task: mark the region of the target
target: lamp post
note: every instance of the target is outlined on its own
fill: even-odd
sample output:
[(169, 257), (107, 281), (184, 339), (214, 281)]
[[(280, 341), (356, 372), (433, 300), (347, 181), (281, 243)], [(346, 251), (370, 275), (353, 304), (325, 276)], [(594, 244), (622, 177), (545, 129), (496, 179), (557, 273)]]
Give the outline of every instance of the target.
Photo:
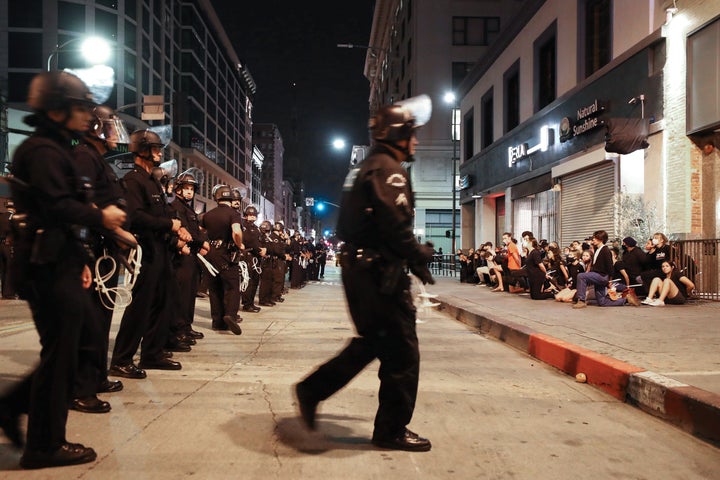
[(49, 55), (47, 59), (47, 71), (51, 71), (52, 59), (66, 47), (77, 42), (82, 42), (79, 50), (87, 61), (92, 64), (104, 64), (110, 56), (111, 49), (108, 42), (104, 39), (100, 37), (75, 37), (55, 47)]
[(457, 174), (458, 150), (458, 146), (460, 139), (460, 110), (457, 104), (457, 98), (453, 92), (447, 92), (444, 97), (446, 103), (452, 105), (451, 114), (451, 140), (453, 145), (452, 164), (452, 229), (451, 234), (453, 259), (456, 249), (456, 222), (457, 200), (457, 184), (456, 180)]

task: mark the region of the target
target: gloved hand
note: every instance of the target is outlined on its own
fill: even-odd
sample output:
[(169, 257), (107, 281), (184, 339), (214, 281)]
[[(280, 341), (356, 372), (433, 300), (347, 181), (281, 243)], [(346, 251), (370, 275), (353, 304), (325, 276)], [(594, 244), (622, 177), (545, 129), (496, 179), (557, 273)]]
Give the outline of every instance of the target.
[(423, 284), (435, 284), (435, 281), (430, 271), (424, 263), (422, 264), (410, 264), (410, 271), (417, 277), (421, 280)]
[(417, 262), (425, 264), (433, 260), (433, 256), (435, 253), (434, 244), (428, 241), (425, 244), (419, 245)]

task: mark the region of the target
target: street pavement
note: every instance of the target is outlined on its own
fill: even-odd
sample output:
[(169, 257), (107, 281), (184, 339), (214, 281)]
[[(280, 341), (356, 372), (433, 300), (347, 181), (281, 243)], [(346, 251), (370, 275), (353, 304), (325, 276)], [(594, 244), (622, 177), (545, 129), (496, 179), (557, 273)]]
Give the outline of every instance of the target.
[[(244, 316), (242, 336), (210, 331), (208, 300), (197, 301), (196, 328), (207, 335), (188, 353), (174, 354), (184, 367), (178, 372), (149, 371), (146, 380), (126, 380), (123, 392), (101, 396), (113, 405), (110, 414), (96, 415), (69, 412), (68, 440), (94, 446), (99, 456), (93, 464), (25, 472), (16, 466), (20, 455), (0, 435), (0, 479), (132, 479), (321, 478), (350, 480), (395, 477), (446, 479), (606, 479), (611, 478), (716, 479), (720, 468), (720, 449), (615, 397), (607, 388), (595, 388), (589, 371), (589, 384), (582, 383), (523, 351), (523, 334), (534, 341), (545, 323), (556, 329), (565, 321), (599, 326), (603, 320), (600, 314), (612, 309), (615, 326), (632, 324), (625, 315), (642, 315), (648, 307), (605, 309), (591, 306), (580, 312), (551, 301), (537, 302), (511, 294), (492, 294), (482, 287), (460, 284), (454, 279), (441, 279), (427, 290), (443, 302), (442, 309), (421, 308), (418, 327), (422, 360), (420, 390), (412, 429), (432, 439), (433, 450), (424, 454), (375, 449), (369, 442), (377, 399), (377, 362), (371, 365), (343, 390), (320, 406), (317, 433), (306, 432), (297, 419), (292, 385), (341, 348), (353, 334), (336, 268), (329, 266), (325, 280), (288, 293), (286, 303)], [(24, 302), (0, 302), (0, 391), (34, 365), (38, 352), (37, 337)], [(620, 351), (629, 347), (610, 325), (592, 331), (589, 327), (566, 329), (591, 339), (606, 330), (614, 333), (604, 341)], [(559, 330), (544, 330), (545, 346), (559, 344)], [(698, 371), (700, 365), (684, 358), (675, 360), (684, 370)], [(636, 347), (638, 357), (625, 357), (622, 361), (643, 365), (642, 350)], [(701, 341), (693, 347), (699, 360), (707, 343)], [(665, 307), (669, 309), (700, 308), (712, 313), (712, 306)], [(121, 311), (116, 313), (112, 330), (116, 332)], [(633, 330), (638, 338), (645, 329), (638, 326)], [(647, 326), (648, 318), (637, 318)], [(686, 328), (681, 336), (691, 336)]]

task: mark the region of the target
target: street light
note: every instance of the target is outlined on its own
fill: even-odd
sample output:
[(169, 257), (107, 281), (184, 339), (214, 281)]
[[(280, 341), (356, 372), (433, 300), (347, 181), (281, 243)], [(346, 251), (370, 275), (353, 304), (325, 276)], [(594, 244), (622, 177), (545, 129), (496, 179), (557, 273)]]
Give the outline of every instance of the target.
[(447, 92), (444, 96), (445, 103), (452, 105), (451, 116), (451, 139), (453, 144), (452, 167), (452, 230), (451, 234), (452, 242), (452, 252), (454, 256), (456, 249), (456, 234), (457, 184), (456, 180), (457, 174), (458, 146), (460, 139), (460, 109), (457, 104), (457, 98), (453, 92)]
[(55, 47), (48, 57), (47, 62), (47, 71), (51, 71), (52, 59), (59, 53), (69, 45), (78, 42), (82, 42), (78, 50), (82, 53), (83, 58), (89, 63), (94, 65), (103, 64), (110, 58), (111, 50), (109, 43), (104, 38), (94, 36), (92, 37), (75, 37)]
[(337, 138), (333, 140), (332, 145), (335, 150), (342, 150), (344, 149), (346, 144), (344, 139), (340, 138)]

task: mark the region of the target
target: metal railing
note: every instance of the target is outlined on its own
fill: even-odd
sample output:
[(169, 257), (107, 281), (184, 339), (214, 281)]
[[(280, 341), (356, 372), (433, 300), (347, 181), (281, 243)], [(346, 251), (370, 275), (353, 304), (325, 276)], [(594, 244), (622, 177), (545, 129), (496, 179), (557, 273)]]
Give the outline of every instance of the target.
[(455, 277), (459, 275), (460, 262), (454, 254), (444, 254), (442, 255), (434, 255), (433, 260), (429, 266), (432, 274), (435, 276), (450, 276)]
[(695, 285), (694, 298), (720, 301), (720, 239), (703, 239), (699, 240), (683, 240), (671, 242), (672, 259), (684, 275), (691, 279)]

